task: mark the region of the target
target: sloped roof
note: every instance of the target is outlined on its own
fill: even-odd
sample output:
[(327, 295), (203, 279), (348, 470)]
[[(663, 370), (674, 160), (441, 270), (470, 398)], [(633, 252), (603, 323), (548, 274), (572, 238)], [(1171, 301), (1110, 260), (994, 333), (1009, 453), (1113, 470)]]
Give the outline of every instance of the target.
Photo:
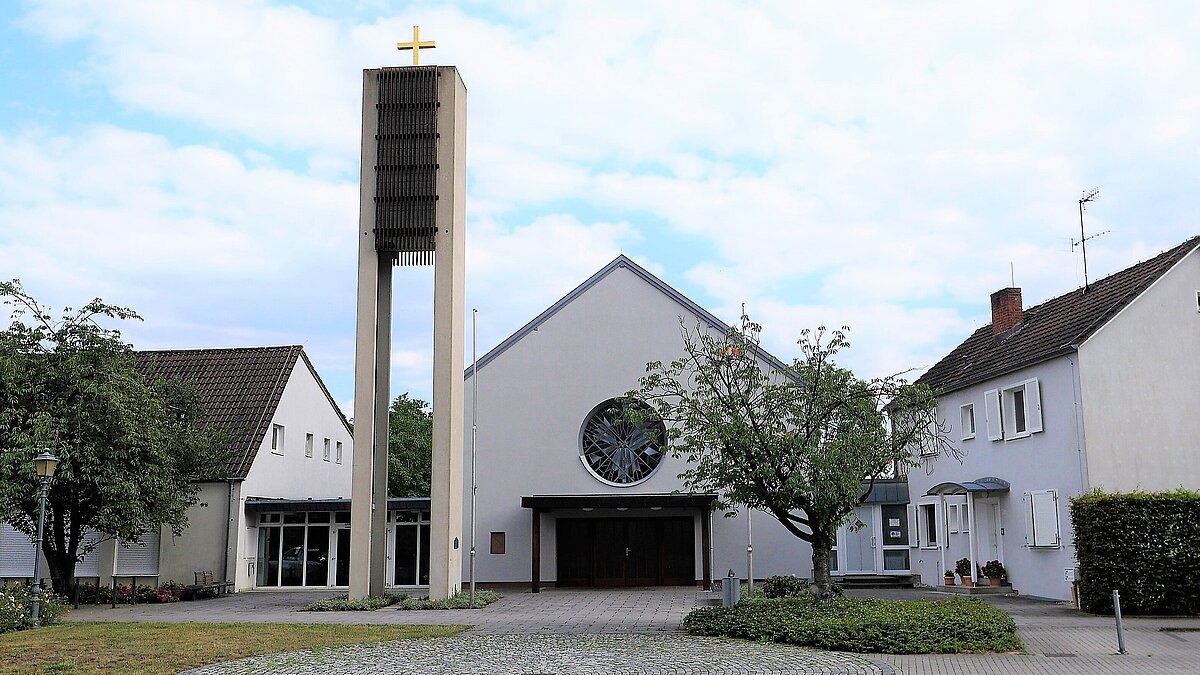
[[(495, 347), (482, 356), (478, 358), (478, 369), (484, 367), (573, 301), (617, 269), (628, 269), (652, 286), (684, 307), (687, 311), (711, 326), (723, 332), (729, 331), (729, 326), (693, 301), (621, 253), (616, 258)], [(774, 356), (760, 348), (756, 355), (781, 372), (787, 372), (788, 366)], [(472, 367), (468, 365), (464, 375), (469, 378), (472, 373)]]
[(303, 360), (344, 425), (346, 420), (300, 345), (285, 346), (212, 349), (137, 351), (138, 366), (145, 372), (153, 372), (157, 377), (193, 380), (207, 409), (201, 424), (207, 428), (220, 429), (229, 434), (231, 441), (222, 478), (241, 479), (245, 478), (265, 437), (277, 408), (284, 388), (297, 362)]
[(954, 391), (1073, 351), (1200, 244), (1198, 235), (1155, 257), (1091, 283), (1086, 291), (1082, 287), (1024, 310), (1022, 322), (1002, 335), (993, 335), (991, 324), (982, 327), (916, 380), (944, 393)]

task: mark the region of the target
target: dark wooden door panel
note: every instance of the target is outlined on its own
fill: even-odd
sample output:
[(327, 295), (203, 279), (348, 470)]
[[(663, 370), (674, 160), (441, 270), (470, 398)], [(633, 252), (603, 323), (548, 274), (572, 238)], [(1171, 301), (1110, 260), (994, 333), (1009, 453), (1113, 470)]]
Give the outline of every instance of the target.
[(626, 521), (617, 519), (594, 519), (593, 562), (594, 585), (599, 586), (626, 586)]
[(695, 583), (695, 526), (692, 518), (672, 518), (663, 520), (662, 546), (663, 550), (661, 576), (663, 585), (691, 585)]
[(626, 586), (647, 586), (660, 584), (661, 550), (661, 519), (631, 519), (626, 521)]
[(592, 542), (591, 521), (583, 519), (557, 519), (556, 527), (557, 585), (562, 586), (592, 586)]

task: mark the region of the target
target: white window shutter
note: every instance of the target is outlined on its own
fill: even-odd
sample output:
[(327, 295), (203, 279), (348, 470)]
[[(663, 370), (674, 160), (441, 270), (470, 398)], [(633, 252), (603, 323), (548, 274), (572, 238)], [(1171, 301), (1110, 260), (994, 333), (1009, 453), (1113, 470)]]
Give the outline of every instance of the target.
[(985, 410), (988, 436), (989, 440), (994, 441), (1003, 439), (1003, 428), (1001, 420), (1001, 403), (1000, 392), (997, 390), (989, 390), (984, 393), (986, 412)]
[(1034, 546), (1034, 528), (1033, 505), (1030, 492), (1025, 492), (1022, 497), (1025, 526), (1025, 544), (1028, 548)]
[(1033, 378), (1025, 382), (1025, 397), (1027, 430), (1031, 433), (1043, 432), (1042, 409), (1040, 394), (1040, 386), (1037, 379)]
[(911, 503), (907, 505), (908, 531), (908, 543), (910, 547), (918, 547), (918, 542), (917, 534), (919, 530), (919, 526), (917, 520), (917, 507)]
[(1031, 493), (1033, 525), (1033, 546), (1038, 547), (1059, 547), (1059, 537), (1058, 501), (1055, 490), (1042, 490)]
[(117, 552), (117, 560), (115, 574), (119, 576), (157, 576), (159, 572), (159, 551), (160, 537), (158, 529), (153, 529), (143, 535), (141, 544), (121, 544)]
[(0, 523), (0, 577), (27, 578), (31, 576), (35, 556), (33, 539), (6, 523)]

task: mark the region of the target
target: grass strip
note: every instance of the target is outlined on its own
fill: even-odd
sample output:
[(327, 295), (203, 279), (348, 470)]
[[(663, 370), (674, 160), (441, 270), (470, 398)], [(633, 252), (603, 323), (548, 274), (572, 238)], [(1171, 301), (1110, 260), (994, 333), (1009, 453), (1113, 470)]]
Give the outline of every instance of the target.
[(279, 624), (265, 623), (70, 622), (0, 635), (0, 674), (53, 673), (87, 674), (98, 673), (165, 674), (239, 658), (272, 653), (406, 639), (441, 637), (457, 634), (467, 626), (446, 625)]

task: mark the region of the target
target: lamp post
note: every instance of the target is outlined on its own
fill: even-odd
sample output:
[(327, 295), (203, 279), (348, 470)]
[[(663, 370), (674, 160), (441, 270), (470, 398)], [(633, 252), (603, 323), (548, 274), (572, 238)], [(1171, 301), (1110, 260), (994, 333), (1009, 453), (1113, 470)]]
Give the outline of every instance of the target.
[(55, 472), (59, 459), (47, 449), (43, 449), (33, 460), (40, 484), (39, 514), (33, 573), (32, 604), (32, 619), (34, 626), (40, 623), (41, 604), (40, 566), (44, 531), (45, 509), (48, 494), (49, 483)]

